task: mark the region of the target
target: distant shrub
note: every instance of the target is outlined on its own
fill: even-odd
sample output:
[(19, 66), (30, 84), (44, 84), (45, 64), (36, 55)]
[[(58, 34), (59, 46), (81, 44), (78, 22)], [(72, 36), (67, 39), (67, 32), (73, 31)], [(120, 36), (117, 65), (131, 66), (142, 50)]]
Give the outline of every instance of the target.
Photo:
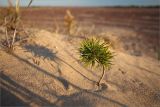
[(102, 40), (94, 38), (91, 39), (87, 39), (82, 42), (80, 48), (79, 47), (80, 56), (80, 60), (86, 64), (87, 66), (89, 65), (94, 66), (98, 66), (102, 67), (103, 71), (102, 75), (100, 79), (97, 83), (98, 87), (99, 86), (102, 79), (103, 79), (105, 72), (106, 67), (108, 70), (111, 67), (112, 63), (112, 58), (114, 57), (113, 53), (109, 50), (110, 44), (105, 42)]
[(67, 31), (69, 34), (70, 36), (73, 32), (73, 30), (76, 25), (75, 18), (72, 14), (70, 10), (68, 10), (67, 9), (66, 14), (64, 18), (64, 23), (66, 27)]

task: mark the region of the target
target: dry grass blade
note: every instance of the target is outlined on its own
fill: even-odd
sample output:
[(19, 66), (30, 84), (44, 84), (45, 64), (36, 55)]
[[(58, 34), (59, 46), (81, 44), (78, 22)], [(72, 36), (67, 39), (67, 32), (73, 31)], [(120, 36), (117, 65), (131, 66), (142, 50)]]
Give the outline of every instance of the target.
[[(10, 44), (9, 42), (9, 39), (8, 34), (7, 27), (5, 27), (5, 33), (7, 34), (5, 34), (7, 42), (8, 48)], [(5, 26), (7, 24), (6, 17), (4, 23), (5, 21)]]
[(19, 11), (20, 11), (19, 7), (21, 7), (19, 5), (20, 1), (18, 0), (16, 0), (16, 11), (17, 15), (19, 15)]
[(13, 4), (11, 0), (8, 0), (8, 3), (10, 7), (13, 7)]
[(30, 0), (30, 1), (27, 7), (30, 7), (31, 3), (32, 5), (33, 0)]
[(17, 31), (15, 28), (14, 34), (12, 39), (12, 43), (11, 46), (13, 46), (13, 44), (14, 44)]

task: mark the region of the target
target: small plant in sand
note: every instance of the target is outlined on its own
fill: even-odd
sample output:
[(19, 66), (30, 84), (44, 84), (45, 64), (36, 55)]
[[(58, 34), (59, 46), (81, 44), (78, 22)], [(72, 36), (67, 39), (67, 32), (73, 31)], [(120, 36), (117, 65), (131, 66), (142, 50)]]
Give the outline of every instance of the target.
[[(4, 45), (6, 46), (7, 50), (7, 51), (12, 52), (14, 49), (14, 44), (16, 36), (16, 35), (20, 33), (20, 30), (19, 29), (23, 26), (20, 26), (21, 22), (20, 17), (20, 0), (16, 0), (16, 4), (14, 8), (13, 5), (11, 1), (12, 0), (8, 0), (9, 6), (7, 9), (7, 13), (4, 17), (4, 21), (5, 33), (6, 40)], [(27, 5), (30, 6), (33, 0), (30, 0), (29, 4)]]
[(102, 75), (97, 83), (98, 87), (99, 86), (101, 81), (103, 78), (105, 74), (105, 69), (106, 69), (110, 70), (108, 69), (110, 68), (112, 64), (112, 60), (114, 56), (112, 52), (109, 50), (110, 46), (110, 44), (103, 41), (104, 40), (95, 39), (97, 38), (93, 38), (91, 39), (87, 39), (82, 42), (80, 48), (79, 47), (80, 57), (81, 61), (85, 63), (87, 66), (90, 65), (91, 65), (91, 67), (95, 66), (99, 66), (102, 67), (103, 71)]
[(71, 35), (76, 24), (75, 23), (75, 18), (72, 14), (70, 10), (68, 10), (67, 9), (66, 14), (64, 18), (64, 23), (67, 29), (67, 31), (69, 34), (70, 35)]

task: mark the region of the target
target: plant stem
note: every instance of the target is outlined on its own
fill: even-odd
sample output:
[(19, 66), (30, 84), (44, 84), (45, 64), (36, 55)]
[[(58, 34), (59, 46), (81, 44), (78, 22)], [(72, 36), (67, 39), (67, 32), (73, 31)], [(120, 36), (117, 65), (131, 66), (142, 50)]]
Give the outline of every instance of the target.
[(9, 48), (10, 46), (9, 40), (8, 36), (7, 25), (6, 26), (7, 22), (5, 17), (5, 30), (6, 34), (5, 34), (8, 46)]
[(105, 67), (103, 66), (102, 65), (103, 71), (102, 75), (99, 81), (98, 80), (98, 85), (99, 87), (100, 83), (104, 76), (105, 72)]
[(16, 9), (16, 14), (18, 15), (19, 14), (19, 10), (20, 6), (19, 7), (20, 0), (16, 0), (16, 7), (15, 5)]
[(6, 35), (5, 33), (7, 42), (8, 47), (10, 47), (10, 45), (8, 37), (8, 33), (7, 28), (5, 29)]
[(13, 45), (15, 41), (16, 33), (16, 29), (15, 29), (13, 37), (11, 46), (13, 46)]
[(33, 0), (30, 0), (30, 1), (27, 7), (30, 7), (31, 3), (32, 5)]

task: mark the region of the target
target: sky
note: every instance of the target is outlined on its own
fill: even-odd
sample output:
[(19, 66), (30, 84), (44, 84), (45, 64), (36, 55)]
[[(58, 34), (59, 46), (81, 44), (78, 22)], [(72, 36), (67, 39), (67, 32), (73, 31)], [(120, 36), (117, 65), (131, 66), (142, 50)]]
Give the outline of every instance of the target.
[[(125, 6), (136, 5), (141, 6), (156, 5), (160, 5), (160, 0), (34, 0), (32, 4), (32, 6)], [(0, 0), (0, 6), (7, 6), (7, 1), (9, 0)], [(27, 4), (30, 0), (20, 0), (22, 6), (26, 6)], [(11, 0), (14, 1), (16, 0)]]

